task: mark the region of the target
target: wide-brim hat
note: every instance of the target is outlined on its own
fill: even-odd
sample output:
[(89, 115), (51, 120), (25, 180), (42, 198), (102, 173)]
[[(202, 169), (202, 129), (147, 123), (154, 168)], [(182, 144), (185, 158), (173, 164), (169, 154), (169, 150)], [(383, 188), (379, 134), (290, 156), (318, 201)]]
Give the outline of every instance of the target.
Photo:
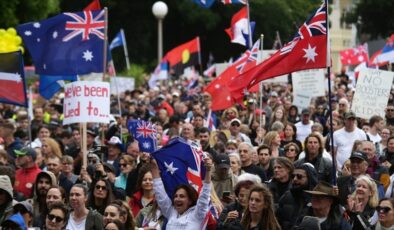
[(335, 198), (337, 198), (337, 195), (335, 195), (334, 190), (332, 185), (327, 182), (323, 181), (320, 181), (314, 188), (313, 190), (305, 190), (305, 192), (313, 195), (328, 196)]

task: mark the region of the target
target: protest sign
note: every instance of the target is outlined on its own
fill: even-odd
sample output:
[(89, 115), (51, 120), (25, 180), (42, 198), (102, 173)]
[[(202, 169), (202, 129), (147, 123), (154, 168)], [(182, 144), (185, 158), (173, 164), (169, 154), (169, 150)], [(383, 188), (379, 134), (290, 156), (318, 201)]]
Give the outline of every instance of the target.
[(356, 86), (355, 94), (352, 103), (351, 110), (359, 117), (367, 119), (374, 115), (378, 115), (384, 117), (385, 113), (384, 111), (387, 105), (393, 80), (393, 72), (384, 71), (375, 69), (362, 69), (359, 74), (358, 80)]
[(64, 118), (63, 123), (64, 125), (74, 123), (94, 122), (97, 123), (109, 123), (110, 105), (110, 88), (109, 83), (105, 82), (78, 81), (70, 83), (65, 86), (65, 93), (63, 109)]
[(325, 89), (324, 70), (322, 69), (312, 69), (310, 70), (300, 71), (292, 73), (293, 91), (294, 94), (297, 94), (302, 93), (302, 95), (307, 95), (310, 97), (314, 97), (325, 96)]
[(111, 77), (111, 94), (119, 94), (123, 93), (128, 90), (131, 91), (135, 89), (135, 79), (130, 77), (122, 77), (118, 76), (116, 77)]

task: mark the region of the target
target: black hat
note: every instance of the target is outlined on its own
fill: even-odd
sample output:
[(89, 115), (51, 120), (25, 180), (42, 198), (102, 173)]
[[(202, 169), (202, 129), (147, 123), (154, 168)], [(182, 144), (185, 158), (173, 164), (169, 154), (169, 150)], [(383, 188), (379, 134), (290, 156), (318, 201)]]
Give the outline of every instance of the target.
[(367, 156), (364, 152), (358, 151), (357, 151), (352, 154), (351, 155), (349, 159), (351, 160), (352, 159), (360, 159), (365, 161), (368, 162), (368, 160)]
[(354, 119), (356, 118), (356, 114), (354, 112), (350, 111), (348, 113), (347, 111), (344, 115), (345, 119), (355, 118)]
[(304, 115), (309, 115), (310, 114), (310, 110), (306, 108), (302, 110), (301, 114)]
[(108, 163), (103, 163), (104, 171), (109, 172), (107, 171), (114, 173), (115, 173), (115, 168), (112, 164)]
[(87, 132), (86, 130), (87, 134), (93, 135), (91, 136), (96, 137), (98, 135), (95, 129), (91, 128), (87, 128)]
[(230, 168), (230, 160), (228, 155), (226, 154), (220, 154), (216, 156), (215, 161), (215, 166), (217, 169), (226, 168), (226, 169)]
[(23, 156), (28, 155), (26, 156), (31, 156), (34, 161), (36, 159), (36, 155), (37, 155), (35, 150), (33, 148), (27, 147), (25, 147), (19, 150), (14, 150), (15, 155), (18, 156)]

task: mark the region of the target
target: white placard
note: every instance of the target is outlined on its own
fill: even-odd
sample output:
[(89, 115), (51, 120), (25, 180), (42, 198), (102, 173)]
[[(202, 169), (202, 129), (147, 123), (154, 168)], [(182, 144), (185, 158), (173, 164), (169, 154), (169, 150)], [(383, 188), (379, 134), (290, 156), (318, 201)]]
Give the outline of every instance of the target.
[(110, 87), (109, 83), (105, 82), (77, 81), (65, 85), (65, 94), (63, 108), (64, 119), (63, 122), (64, 125), (75, 123), (93, 122), (98, 123), (109, 123), (110, 105)]
[(362, 69), (359, 74), (356, 87), (355, 93), (352, 104), (351, 110), (355, 112), (357, 116), (363, 118), (368, 119), (374, 115), (378, 115), (384, 117), (385, 113), (384, 111), (387, 105), (393, 80), (394, 73), (375, 69)]
[(135, 89), (135, 79), (130, 77), (122, 77), (118, 76), (116, 77), (111, 77), (111, 94), (120, 94), (128, 90), (132, 91), (133, 90)]
[(295, 95), (299, 94), (303, 95), (307, 95), (311, 98), (314, 97), (325, 96), (325, 82), (324, 69), (312, 69), (310, 70), (300, 71), (292, 73), (293, 91)]
[(300, 93), (298, 94), (294, 94), (294, 99), (292, 104), (296, 106), (301, 110), (309, 107), (311, 99), (313, 98), (308, 95), (305, 95)]

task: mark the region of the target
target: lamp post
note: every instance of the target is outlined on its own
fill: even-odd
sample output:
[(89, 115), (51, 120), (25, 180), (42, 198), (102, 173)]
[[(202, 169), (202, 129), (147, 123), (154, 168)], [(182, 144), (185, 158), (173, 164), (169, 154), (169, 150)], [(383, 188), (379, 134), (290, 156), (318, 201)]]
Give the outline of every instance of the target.
[(158, 1), (153, 4), (152, 11), (155, 17), (157, 18), (158, 22), (158, 62), (160, 63), (161, 60), (163, 55), (163, 41), (162, 22), (164, 18), (168, 12), (168, 8), (166, 4), (165, 3), (161, 1)]

